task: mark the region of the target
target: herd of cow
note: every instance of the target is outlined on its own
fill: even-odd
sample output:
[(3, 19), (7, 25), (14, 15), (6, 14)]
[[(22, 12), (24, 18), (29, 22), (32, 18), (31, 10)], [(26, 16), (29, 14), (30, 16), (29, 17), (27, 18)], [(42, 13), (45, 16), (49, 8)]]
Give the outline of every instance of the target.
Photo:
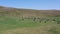
[(35, 23), (36, 20), (39, 20), (39, 24), (40, 22), (41, 24), (44, 19), (44, 23), (47, 23), (47, 21), (53, 21), (57, 23), (58, 24), (60, 24), (60, 21), (58, 17), (58, 19), (54, 18), (39, 18), (33, 17), (35, 18), (22, 18), (22, 20), (28, 19), (32, 19)]

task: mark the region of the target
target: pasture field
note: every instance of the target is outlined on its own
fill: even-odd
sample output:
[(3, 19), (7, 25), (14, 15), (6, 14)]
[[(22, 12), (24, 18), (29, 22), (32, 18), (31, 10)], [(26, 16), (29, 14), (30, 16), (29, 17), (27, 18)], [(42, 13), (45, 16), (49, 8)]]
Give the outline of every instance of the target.
[[(22, 18), (19, 17), (13, 17), (13, 16), (0, 16), (0, 34), (60, 34), (60, 23), (57, 22), (57, 21), (60, 21), (60, 17), (47, 17), (47, 18), (42, 18), (42, 19), (40, 18), (41, 20), (38, 19), (38, 18), (35, 19), (35, 22), (33, 18), (32, 19), (28, 19), (28, 18), (23, 18), (24, 20), (22, 20)], [(49, 18), (49, 20), (46, 19)], [(55, 21), (54, 20), (55, 19)], [(41, 21), (41, 22), (40, 22)]]
[(60, 10), (39, 10), (27, 9), (23, 9), (13, 8), (0, 6), (0, 34), (60, 34)]

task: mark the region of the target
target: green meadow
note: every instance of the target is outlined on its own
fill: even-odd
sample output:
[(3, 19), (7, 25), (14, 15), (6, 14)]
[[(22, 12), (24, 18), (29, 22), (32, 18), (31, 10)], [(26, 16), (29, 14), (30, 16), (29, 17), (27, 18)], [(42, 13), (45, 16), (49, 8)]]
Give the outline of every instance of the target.
[[(44, 33), (44, 34), (59, 34), (60, 33), (60, 24), (57, 24), (57, 22), (55, 22), (60, 20), (60, 17), (47, 17), (47, 18), (50, 18), (50, 20), (49, 21), (46, 21), (46, 19), (45, 20), (43, 19), (43, 20), (41, 20), (41, 22), (37, 18), (36, 21), (33, 21), (33, 19), (24, 19), (23, 21), (22, 18), (11, 17), (11, 16), (0, 16), (0, 34), (10, 34), (11, 33), (11, 34), (20, 34), (21, 33), (21, 34), (30, 34), (31, 33), (31, 34), (43, 34)], [(52, 21), (51, 19), (56, 19), (56, 21)], [(13, 31), (16, 30), (16, 32)], [(30, 30), (33, 32), (30, 32)], [(40, 32), (40, 31), (43, 31), (43, 32)], [(42, 29), (40, 30), (40, 28)], [(24, 30), (23, 32), (22, 30)], [(26, 33), (25, 31), (27, 31)], [(46, 24), (45, 21), (46, 21)], [(10, 32), (8, 33), (8, 32)], [(59, 19), (59, 20), (58, 19)], [(19, 30), (18, 29), (19, 29)], [(34, 32), (35, 31), (35, 32)], [(29, 32), (29, 33), (28, 33)]]
[[(16, 9), (12, 8), (14, 9), (10, 11), (11, 10), (5, 10), (0, 8), (1, 9), (0, 12), (0, 34), (60, 34), (60, 14), (58, 10), (33, 10), (29, 9), (31, 10), (27, 9)], [(48, 13), (48, 11), (49, 11), (49, 12)], [(50, 11), (51, 11), (51, 12), (50, 13)], [(54, 13), (54, 11), (55, 11), (55, 12)], [(56, 13), (56, 11), (57, 11), (57, 12)]]

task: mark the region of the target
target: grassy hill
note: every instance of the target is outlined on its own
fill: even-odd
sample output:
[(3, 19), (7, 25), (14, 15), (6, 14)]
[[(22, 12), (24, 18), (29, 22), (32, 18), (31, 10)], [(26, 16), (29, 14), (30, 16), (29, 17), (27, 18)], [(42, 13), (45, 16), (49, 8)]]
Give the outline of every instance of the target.
[(41, 16), (42, 14), (42, 16), (46, 15), (53, 16), (60, 16), (60, 10), (39, 10), (27, 9), (19, 9), (15, 8), (7, 7), (0, 6), (0, 13), (5, 14), (9, 14), (7, 15), (13, 14), (11, 15), (17, 14), (15, 15), (26, 16), (24, 15), (29, 16), (34, 16), (32, 15), (37, 16)]
[(22, 9), (9, 7), (0, 6), (0, 34), (60, 34), (60, 10), (41, 10), (27, 9)]

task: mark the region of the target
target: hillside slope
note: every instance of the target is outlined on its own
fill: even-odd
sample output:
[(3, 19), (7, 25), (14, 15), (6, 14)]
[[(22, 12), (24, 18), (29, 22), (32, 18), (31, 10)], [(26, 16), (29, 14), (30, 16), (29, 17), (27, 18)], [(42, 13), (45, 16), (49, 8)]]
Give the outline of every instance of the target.
[[(60, 10), (40, 10), (26, 9), (20, 9), (16, 8), (6, 7), (0, 6), (0, 34), (60, 34)], [(23, 17), (24, 17), (24, 18), (23, 19)], [(30, 18), (31, 17), (33, 18)], [(46, 17), (46, 18), (45, 19), (45, 17)]]
[(18, 15), (21, 16), (30, 16), (28, 17), (33, 16), (60, 16), (60, 10), (39, 10), (27, 9), (20, 9), (16, 8), (6, 7), (0, 6), (0, 15), (11, 15), (15, 16), (13, 15), (18, 16)]

